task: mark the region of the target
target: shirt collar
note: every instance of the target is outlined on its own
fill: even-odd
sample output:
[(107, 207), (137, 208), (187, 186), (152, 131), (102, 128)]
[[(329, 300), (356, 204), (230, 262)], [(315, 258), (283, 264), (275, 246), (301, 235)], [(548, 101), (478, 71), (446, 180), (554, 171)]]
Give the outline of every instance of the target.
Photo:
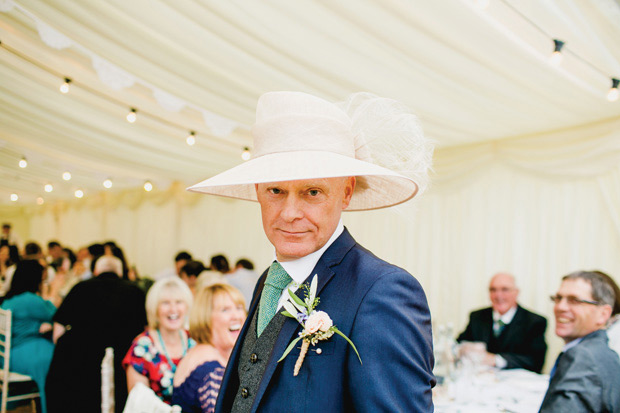
[(515, 315), (517, 310), (517, 306), (514, 306), (501, 316), (497, 311), (493, 310), (493, 321), (496, 322), (500, 320), (505, 324), (510, 324), (510, 323), (513, 319)]
[(291, 261), (279, 262), (293, 280), (295, 283), (301, 284), (306, 280), (327, 248), (343, 233), (344, 227), (341, 218), (333, 234), (324, 246), (320, 249), (312, 253), (298, 259)]
[(562, 351), (562, 352), (566, 353), (565, 352), (579, 344), (583, 339), (585, 337), (580, 337), (565, 344)]

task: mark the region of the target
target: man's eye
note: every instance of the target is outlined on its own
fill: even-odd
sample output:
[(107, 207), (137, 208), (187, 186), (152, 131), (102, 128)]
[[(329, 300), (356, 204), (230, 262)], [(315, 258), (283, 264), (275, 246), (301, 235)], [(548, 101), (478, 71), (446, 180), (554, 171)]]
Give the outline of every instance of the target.
[(281, 190), (277, 188), (270, 188), (269, 191), (273, 194), (280, 194), (281, 192)]
[(309, 195), (313, 196), (317, 196), (319, 193), (319, 191), (315, 189), (312, 189), (308, 191)]

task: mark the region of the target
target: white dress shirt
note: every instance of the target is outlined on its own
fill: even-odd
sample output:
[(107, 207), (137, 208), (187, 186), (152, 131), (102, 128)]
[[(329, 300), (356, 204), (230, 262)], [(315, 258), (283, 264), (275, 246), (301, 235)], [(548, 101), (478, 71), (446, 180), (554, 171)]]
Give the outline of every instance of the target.
[[(510, 324), (513, 319), (515, 315), (517, 310), (517, 306), (514, 306), (501, 316), (497, 311), (493, 310), (493, 317), (494, 329), (496, 323), (500, 320), (506, 325)], [(500, 355), (498, 353), (495, 357), (495, 366), (501, 369), (505, 368), (507, 365), (507, 361)]]

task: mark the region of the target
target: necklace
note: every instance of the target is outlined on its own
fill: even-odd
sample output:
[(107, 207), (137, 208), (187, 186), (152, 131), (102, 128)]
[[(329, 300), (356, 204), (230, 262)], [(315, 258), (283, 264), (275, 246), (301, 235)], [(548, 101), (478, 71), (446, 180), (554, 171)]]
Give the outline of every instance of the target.
[[(162, 337), (161, 333), (159, 329), (157, 329), (158, 336), (163, 350), (165, 355), (169, 362), (171, 366), (171, 370), (173, 374), (175, 373), (177, 366), (169, 355)], [(181, 358), (183, 358), (186, 354), (187, 350), (187, 346), (183, 343), (183, 335), (181, 331), (179, 331), (179, 333), (183, 347), (183, 352)]]

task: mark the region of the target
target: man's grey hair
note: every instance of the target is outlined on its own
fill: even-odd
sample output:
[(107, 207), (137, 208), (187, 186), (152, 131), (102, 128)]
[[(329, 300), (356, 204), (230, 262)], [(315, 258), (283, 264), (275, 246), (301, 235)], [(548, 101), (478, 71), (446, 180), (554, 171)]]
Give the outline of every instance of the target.
[(105, 255), (98, 258), (95, 264), (94, 270), (94, 274), (97, 275), (108, 272), (116, 273), (119, 277), (123, 275), (123, 268), (122, 261), (118, 258), (114, 256), (107, 256)]
[(570, 280), (581, 279), (590, 283), (592, 290), (592, 294), (593, 300), (599, 303), (610, 305), (613, 309), (615, 302), (615, 292), (602, 275), (597, 271), (576, 271), (563, 277), (562, 280)]

